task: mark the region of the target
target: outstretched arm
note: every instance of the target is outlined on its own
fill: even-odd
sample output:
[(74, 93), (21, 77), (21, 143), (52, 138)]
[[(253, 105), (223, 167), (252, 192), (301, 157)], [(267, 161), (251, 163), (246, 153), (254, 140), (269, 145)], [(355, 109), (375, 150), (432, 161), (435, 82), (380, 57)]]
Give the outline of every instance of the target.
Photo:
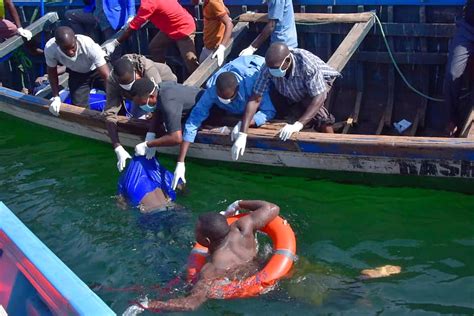
[(256, 230), (260, 229), (264, 227), (271, 221), (278, 216), (280, 210), (278, 206), (272, 203), (260, 200), (243, 200), (238, 202), (239, 209), (243, 209), (251, 211), (250, 215), (243, 217), (237, 221), (237, 226), (245, 233), (247, 232), (252, 233)]
[(327, 92), (324, 92), (324, 93), (314, 96), (311, 101), (303, 115), (297, 120), (303, 125), (303, 126), (309, 122), (318, 112), (325, 101), (326, 100)]
[(5, 0), (4, 3), (5, 8), (7, 9), (14, 21), (17, 27), (20, 28), (22, 27), (19, 15), (14, 5), (12, 0)]
[(253, 120), (254, 116), (258, 109), (260, 105), (262, 98), (263, 97), (257, 94), (253, 94), (249, 99), (248, 103), (247, 103), (245, 111), (242, 120), (241, 132), (246, 133), (247, 133), (249, 126), (251, 126), (251, 124), (256, 122)]

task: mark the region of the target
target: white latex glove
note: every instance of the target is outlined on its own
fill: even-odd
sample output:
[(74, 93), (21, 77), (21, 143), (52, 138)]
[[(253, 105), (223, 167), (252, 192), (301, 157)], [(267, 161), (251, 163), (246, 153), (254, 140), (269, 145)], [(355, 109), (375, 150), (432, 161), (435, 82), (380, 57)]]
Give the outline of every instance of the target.
[[(156, 151), (156, 147), (148, 147), (147, 145), (146, 152), (146, 157), (147, 159), (151, 159), (155, 157)], [(145, 142), (151, 141), (155, 139), (156, 134), (151, 132), (146, 133)]]
[(284, 141), (285, 141), (290, 138), (293, 133), (301, 131), (302, 127), (303, 129), (303, 124), (298, 121), (297, 121), (293, 124), (287, 124), (280, 130), (279, 135), (280, 139)]
[(232, 150), (232, 159), (234, 160), (238, 160), (239, 156), (243, 156), (243, 155), (245, 151), (246, 144), (247, 134), (242, 132), (239, 132), (236, 140), (233, 145)]
[(241, 209), (239, 205), (239, 202), (242, 200), (237, 200), (235, 201), (229, 205), (225, 211), (221, 211), (220, 214), (224, 215), (226, 217), (234, 216), (239, 214), (239, 210)]
[(49, 112), (56, 116), (59, 116), (60, 108), (61, 104), (61, 100), (59, 96), (57, 96), (50, 99), (52, 101), (49, 106)]
[(145, 156), (146, 153), (149, 148), (147, 145), (147, 141), (140, 143), (135, 146), (135, 156)]
[(232, 130), (231, 135), (231, 141), (234, 142), (238, 137), (239, 133), (241, 129), (242, 122), (240, 120), (234, 127)]
[[(137, 315), (143, 312), (144, 310), (144, 309), (135, 304), (130, 306), (123, 312), (122, 316), (132, 316)], [(143, 307), (148, 308), (148, 298), (144, 298), (146, 299), (142, 301), (140, 301), (140, 303)]]
[(224, 55), (226, 47), (223, 45), (219, 45), (215, 52), (213, 53), (211, 58), (215, 58), (217, 57), (218, 66), (220, 67), (223, 63), (225, 58), (225, 55)]
[(186, 183), (185, 176), (185, 163), (183, 162), (177, 162), (177, 164), (174, 172), (174, 176), (172, 182), (172, 189), (175, 191), (180, 179), (181, 181), (182, 179), (183, 183)]
[(121, 172), (122, 172), (126, 165), (126, 161), (127, 159), (131, 159), (131, 157), (127, 151), (120, 145), (114, 149), (115, 153), (116, 153), (118, 162), (117, 163), (117, 167), (120, 173)]
[(126, 21), (124, 26), (126, 26), (136, 17), (134, 15), (130, 15)]
[(112, 54), (115, 50), (120, 44), (117, 40), (118, 39), (114, 39), (114, 40), (104, 45), (102, 48), (105, 52), (107, 56), (108, 55)]
[(18, 34), (23, 37), (28, 41), (30, 41), (32, 37), (32, 32), (30, 30), (24, 29), (20, 27), (20, 28), (17, 29)]
[(258, 48), (256, 48), (251, 45), (250, 46), (240, 52), (239, 56), (249, 56), (254, 54), (257, 49)]

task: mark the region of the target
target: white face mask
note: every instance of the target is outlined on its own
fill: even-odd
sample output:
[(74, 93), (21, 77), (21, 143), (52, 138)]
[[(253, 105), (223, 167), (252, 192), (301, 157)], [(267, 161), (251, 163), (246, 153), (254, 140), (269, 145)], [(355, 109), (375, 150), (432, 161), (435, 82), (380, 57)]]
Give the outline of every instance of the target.
[(224, 99), (219, 96), (218, 97), (219, 101), (224, 104), (226, 105), (231, 103), (232, 101), (232, 99)]
[(122, 89), (129, 91), (133, 88), (132, 87), (136, 80), (136, 74), (134, 71), (134, 79), (128, 84), (119, 84)]
[(60, 54), (67, 59), (74, 62), (77, 60), (78, 54), (78, 47), (76, 47), (75, 55), (72, 57), (71, 57), (67, 55), (61, 50), (59, 46), (57, 46), (57, 49)]

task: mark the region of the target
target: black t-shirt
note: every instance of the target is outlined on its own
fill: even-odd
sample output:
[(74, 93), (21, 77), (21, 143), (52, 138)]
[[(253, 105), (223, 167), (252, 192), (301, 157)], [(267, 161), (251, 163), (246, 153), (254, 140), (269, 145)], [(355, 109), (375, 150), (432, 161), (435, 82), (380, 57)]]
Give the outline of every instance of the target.
[(467, 23), (468, 23), (473, 26), (474, 26), (474, 0), (467, 0), (466, 4), (464, 8), (464, 17)]
[(167, 133), (172, 133), (181, 130), (181, 122), (183, 115), (189, 113), (192, 108), (197, 102), (202, 93), (200, 93), (202, 89), (196, 87), (188, 86), (169, 81), (159, 83), (158, 111), (160, 112), (160, 120), (164, 123)]

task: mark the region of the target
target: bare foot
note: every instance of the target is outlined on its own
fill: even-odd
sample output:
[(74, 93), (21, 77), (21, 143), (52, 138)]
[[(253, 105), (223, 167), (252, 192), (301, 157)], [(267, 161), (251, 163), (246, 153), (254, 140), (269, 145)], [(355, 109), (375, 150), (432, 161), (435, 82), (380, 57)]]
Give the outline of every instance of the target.
[(378, 267), (374, 269), (366, 269), (361, 271), (361, 275), (364, 277), (369, 278), (376, 278), (385, 277), (389, 276), (393, 274), (398, 274), (402, 271), (400, 266), (386, 265), (384, 266)]

